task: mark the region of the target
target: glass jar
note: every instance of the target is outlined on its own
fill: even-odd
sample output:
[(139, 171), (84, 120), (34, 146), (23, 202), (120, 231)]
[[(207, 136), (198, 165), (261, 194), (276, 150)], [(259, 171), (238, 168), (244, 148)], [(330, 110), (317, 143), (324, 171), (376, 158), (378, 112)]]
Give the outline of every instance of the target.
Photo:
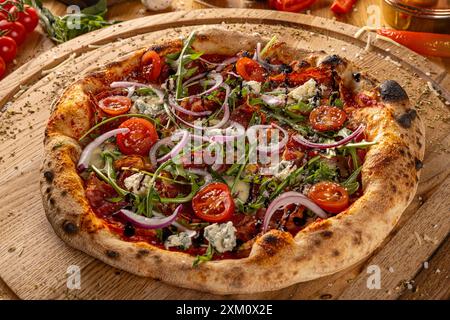
[(385, 21), (395, 29), (450, 34), (450, 0), (381, 0), (382, 4), (382, 10)]

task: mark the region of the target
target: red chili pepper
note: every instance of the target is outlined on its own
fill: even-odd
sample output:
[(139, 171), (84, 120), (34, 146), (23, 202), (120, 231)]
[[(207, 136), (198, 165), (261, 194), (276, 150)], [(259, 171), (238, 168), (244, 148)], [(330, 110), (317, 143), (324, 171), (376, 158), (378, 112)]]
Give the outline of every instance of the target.
[(335, 13), (340, 14), (344, 14), (350, 12), (353, 6), (356, 2), (356, 0), (334, 0), (333, 4), (332, 4), (330, 9)]
[(297, 12), (303, 11), (307, 9), (311, 6), (317, 1), (315, 0), (269, 0), (269, 7), (280, 11)]
[(450, 58), (450, 34), (442, 34), (407, 31), (402, 31), (382, 28), (377, 30), (377, 34), (387, 37), (399, 43), (420, 54), (431, 56), (434, 56), (446, 58)]

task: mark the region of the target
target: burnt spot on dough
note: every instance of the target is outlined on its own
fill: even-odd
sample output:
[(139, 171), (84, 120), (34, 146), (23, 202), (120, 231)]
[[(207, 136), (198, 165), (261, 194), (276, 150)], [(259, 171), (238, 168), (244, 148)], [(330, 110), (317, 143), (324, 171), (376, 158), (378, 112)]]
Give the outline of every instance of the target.
[(66, 220), (65, 220), (62, 225), (64, 232), (70, 235), (75, 234), (78, 232), (78, 228), (73, 222)]
[(395, 118), (397, 122), (401, 127), (406, 128), (410, 128), (412, 124), (412, 122), (417, 116), (417, 111), (414, 109), (410, 109), (406, 111), (406, 112)]
[(155, 264), (162, 264), (162, 262), (163, 262), (161, 257), (158, 255), (153, 255), (152, 257)]
[(146, 249), (139, 249), (136, 254), (137, 259), (138, 258), (142, 258), (148, 255), (149, 255), (150, 251)]
[(344, 63), (344, 60), (339, 56), (335, 54), (328, 56), (324, 58), (321, 62), (321, 64), (329, 65), (333, 67), (335, 67), (339, 65)]
[(53, 181), (54, 177), (54, 173), (51, 171), (45, 171), (44, 173), (44, 177), (47, 183), (51, 183)]
[(320, 231), (320, 236), (323, 238), (327, 239), (332, 237), (333, 233), (332, 231), (326, 230), (321, 232)]
[(67, 196), (68, 193), (67, 190), (62, 190), (61, 193), (62, 198), (63, 197)]
[(335, 257), (339, 256), (340, 254), (341, 253), (337, 250), (336, 249), (332, 250), (332, 256)]
[(53, 206), (55, 205), (55, 199), (51, 197), (50, 196), (49, 201), (50, 205)]
[(279, 250), (287, 244), (287, 239), (286, 241), (285, 236), (280, 233), (276, 234), (269, 234), (265, 236), (261, 239), (260, 245), (269, 256), (272, 256), (279, 252)]
[(109, 258), (116, 259), (119, 257), (119, 253), (115, 251), (111, 250), (108, 250), (107, 249), (106, 254)]
[(415, 166), (416, 170), (419, 170), (423, 168), (423, 163), (420, 159), (416, 158), (415, 159)]
[(360, 245), (362, 242), (362, 232), (358, 230), (355, 230), (355, 234), (352, 239), (353, 243), (356, 245)]
[(408, 96), (404, 89), (400, 86), (400, 84), (393, 80), (387, 80), (380, 85), (380, 93), (381, 97), (384, 102), (391, 102), (402, 101), (408, 99)]
[(48, 194), (51, 193), (52, 189), (51, 187), (47, 187), (45, 192)]

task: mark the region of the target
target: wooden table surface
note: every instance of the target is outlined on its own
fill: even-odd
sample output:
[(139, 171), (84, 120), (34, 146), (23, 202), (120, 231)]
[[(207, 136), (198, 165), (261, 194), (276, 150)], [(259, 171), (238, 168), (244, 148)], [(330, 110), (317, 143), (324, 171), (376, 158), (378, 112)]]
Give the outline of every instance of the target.
[[(430, 258), (429, 262), (432, 268), (425, 268), (414, 278), (414, 287), (422, 289), (409, 291), (402, 295), (401, 299), (448, 299), (450, 294), (448, 277), (450, 264), (450, 241), (448, 237)], [(385, 25), (384, 21), (377, 13), (379, 9), (379, 0), (359, 0), (352, 13), (335, 18), (329, 9), (331, 0), (324, 0), (314, 5), (308, 14), (334, 19), (357, 26), (361, 26), (373, 23)], [(55, 46), (53, 42), (47, 38), (44, 32), (39, 28), (28, 37), (26, 43), (22, 45), (14, 64), (8, 66), (8, 72), (12, 72), (23, 64)], [(264, 7), (265, 3), (240, 0), (174, 0), (172, 7), (168, 11), (198, 9), (218, 6), (222, 7), (235, 6), (242, 7), (251, 6)], [(113, 5), (109, 9), (107, 19), (128, 20), (149, 15), (156, 14), (155, 12), (147, 11), (139, 0), (135, 0)], [(58, 2), (52, 0), (43, 2), (54, 14), (64, 15), (66, 6)], [(15, 295), (0, 278), (0, 299), (18, 299)], [(450, 72), (450, 59), (441, 59), (435, 58), (430, 60)], [(450, 87), (447, 82), (444, 86), (445, 90), (450, 91)], [(436, 277), (436, 273), (445, 273), (444, 277)]]

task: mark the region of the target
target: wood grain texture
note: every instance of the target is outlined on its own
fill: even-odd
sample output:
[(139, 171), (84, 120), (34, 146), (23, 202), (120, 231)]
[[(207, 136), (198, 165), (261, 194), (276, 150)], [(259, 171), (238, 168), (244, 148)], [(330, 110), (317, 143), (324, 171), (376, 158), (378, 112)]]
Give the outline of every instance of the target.
[(446, 237), (450, 230), (450, 189), (450, 178), (447, 178), (439, 187), (430, 199), (423, 204), (415, 214), (413, 218), (409, 219), (387, 244), (386, 243), (373, 258), (368, 260), (366, 264), (379, 266), (381, 270), (381, 288), (377, 289), (367, 290), (367, 274), (361, 273), (355, 280), (352, 285), (345, 290), (339, 298), (342, 299), (351, 299), (356, 296), (360, 299), (366, 299), (397, 298), (403, 290), (408, 288), (409, 281), (413, 279), (417, 272), (432, 254), (437, 247)]
[(445, 242), (429, 260), (424, 262), (422, 269), (418, 275), (414, 278), (414, 282), (410, 283), (410, 288), (403, 293), (399, 298), (402, 300), (443, 299), (450, 300), (450, 282), (449, 278), (450, 274), (450, 240), (448, 237)]
[[(448, 190), (450, 125), (447, 107), (427, 89), (426, 81), (437, 81), (443, 70), (416, 54), (388, 43), (380, 42), (369, 52), (363, 51), (365, 43), (352, 37), (356, 28), (336, 22), (306, 15), (302, 16), (268, 11), (238, 10), (178, 12), (133, 20), (83, 36), (49, 51), (26, 64), (0, 83), (1, 105), (16, 94), (22, 84), (28, 87), (0, 114), (0, 131), (5, 132), (0, 138), (3, 147), (0, 153), (0, 193), (4, 195), (0, 200), (3, 209), (0, 213), (0, 277), (21, 298), (79, 299), (83, 298), (124, 299), (205, 299), (229, 298), (251, 299), (298, 299), (359, 298), (373, 295), (364, 285), (367, 263), (363, 262), (349, 269), (328, 277), (292, 286), (283, 290), (254, 295), (222, 297), (173, 287), (154, 280), (141, 278), (110, 267), (78, 251), (68, 247), (56, 237), (46, 219), (42, 208), (37, 177), (41, 160), (43, 131), (49, 114), (50, 105), (68, 83), (99, 66), (161, 38), (172, 38), (189, 32), (192, 26), (203, 24), (220, 24), (225, 19), (233, 23), (230, 27), (251, 32), (257, 31), (268, 36), (275, 34), (301, 48), (320, 49), (345, 56), (380, 80), (391, 78), (399, 80), (417, 106), (427, 125), (427, 153), (418, 195), (404, 214), (395, 232), (371, 258), (384, 270), (394, 263), (400, 263), (411, 256), (410, 240), (403, 243), (397, 239), (407, 239), (404, 229), (429, 230), (425, 220), (418, 219), (417, 215), (438, 222), (447, 217), (444, 210), (449, 208), (444, 196), (449, 192), (438, 185), (444, 184)], [(406, 269), (399, 268), (401, 278), (410, 279), (421, 269), (418, 260), (427, 259), (438, 247), (448, 232), (448, 222), (443, 221), (435, 234), (428, 234), (433, 240), (422, 249), (420, 257)], [(71, 265), (81, 267), (81, 290), (67, 290), (67, 268)], [(374, 297), (388, 299), (401, 295), (401, 290), (394, 295), (380, 292)], [(394, 64), (384, 58), (386, 54), (398, 63)], [(56, 68), (43, 77), (42, 70)]]

